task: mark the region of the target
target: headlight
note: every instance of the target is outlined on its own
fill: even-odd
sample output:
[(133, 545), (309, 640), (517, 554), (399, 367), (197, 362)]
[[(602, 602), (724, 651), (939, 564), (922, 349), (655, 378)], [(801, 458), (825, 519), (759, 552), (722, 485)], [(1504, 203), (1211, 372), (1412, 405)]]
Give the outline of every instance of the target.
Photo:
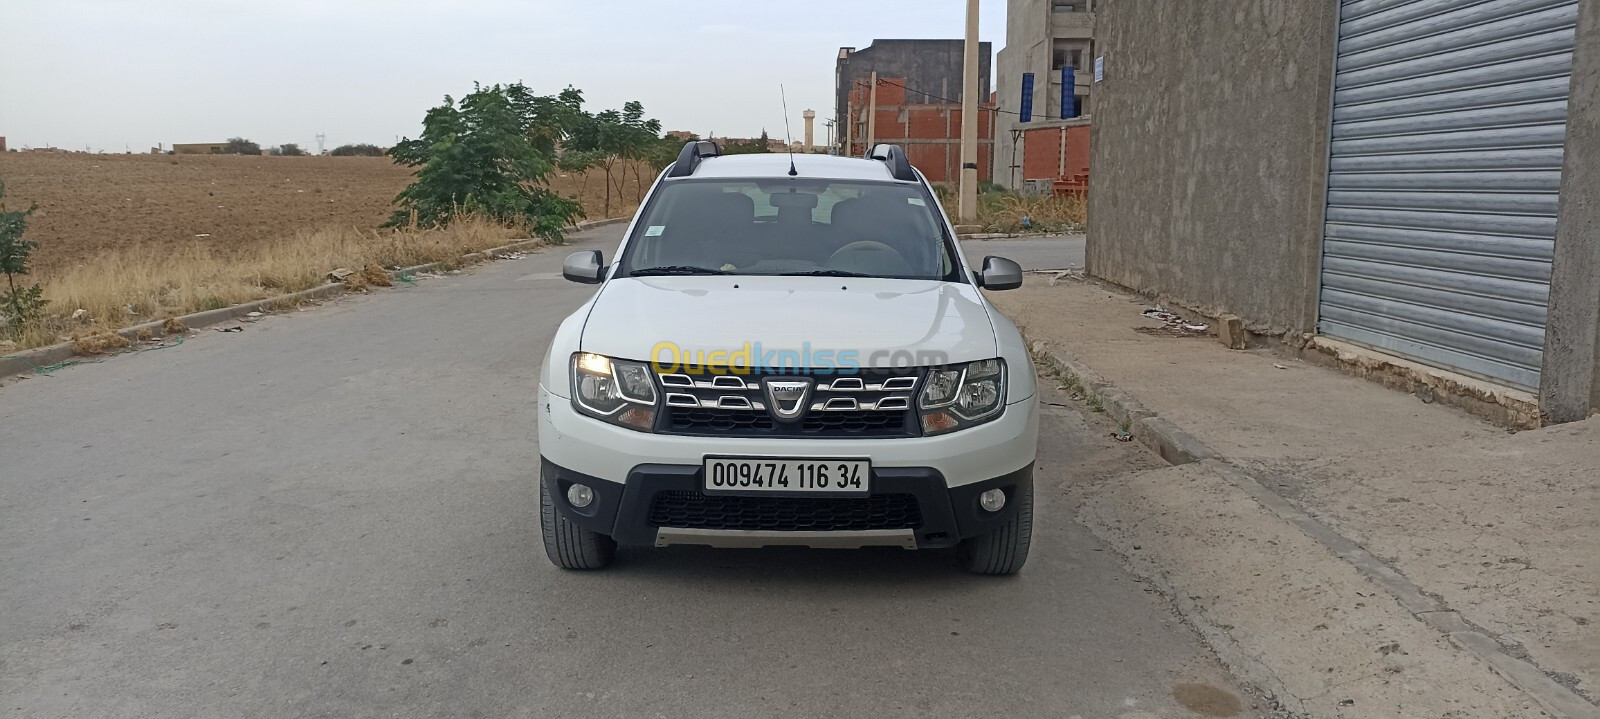
[(654, 424), (657, 398), (655, 384), (648, 367), (642, 363), (618, 360), (592, 353), (575, 353), (572, 357), (572, 395), (574, 406), (584, 414), (635, 430), (650, 431)]
[(1005, 365), (1002, 359), (989, 359), (951, 367), (931, 369), (919, 400), (924, 435), (936, 435), (984, 423), (997, 417), (1003, 411), (1005, 395)]

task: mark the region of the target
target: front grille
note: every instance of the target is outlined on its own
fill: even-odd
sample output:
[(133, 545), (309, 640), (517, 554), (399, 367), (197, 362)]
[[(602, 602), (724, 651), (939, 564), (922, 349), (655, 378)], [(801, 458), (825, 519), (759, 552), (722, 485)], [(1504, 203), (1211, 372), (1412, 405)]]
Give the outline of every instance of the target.
[[(768, 437), (873, 438), (919, 436), (921, 424), (913, 408), (921, 374), (914, 370), (864, 370), (849, 374), (803, 372), (778, 375), (718, 375), (694, 373), (658, 374), (665, 398), (656, 429), (660, 433), (701, 436)], [(804, 416), (798, 421), (780, 422), (769, 412), (761, 381), (768, 376), (812, 379), (814, 383)]]
[(840, 412), (822, 412), (809, 414), (802, 422), (802, 431), (820, 433), (866, 434), (876, 436), (900, 433), (904, 431), (906, 412), (886, 412), (842, 411)]
[(918, 502), (912, 494), (888, 494), (863, 497), (785, 497), (708, 495), (698, 491), (665, 491), (654, 494), (649, 522), (652, 526), (686, 529), (771, 531), (859, 531), (921, 528), (923, 520)]
[(758, 435), (773, 432), (775, 422), (765, 412), (739, 411), (720, 409), (691, 409), (668, 407), (666, 411), (665, 429), (673, 433), (694, 434), (725, 433)]

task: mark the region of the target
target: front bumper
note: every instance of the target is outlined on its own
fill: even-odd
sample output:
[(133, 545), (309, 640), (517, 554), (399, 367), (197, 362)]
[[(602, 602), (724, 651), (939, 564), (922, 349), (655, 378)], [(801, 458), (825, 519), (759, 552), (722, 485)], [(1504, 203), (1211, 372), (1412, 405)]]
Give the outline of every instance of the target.
[(748, 438), (690, 437), (633, 431), (580, 414), (568, 399), (554, 394), (541, 384), (539, 395), (539, 448), (541, 456), (563, 468), (611, 483), (622, 483), (638, 466), (649, 464), (700, 466), (707, 455), (776, 457), (870, 458), (874, 469), (926, 468), (935, 471), (951, 487), (984, 481), (1034, 463), (1038, 430), (1038, 401), (1032, 396), (1013, 400), (996, 420), (967, 429), (936, 436), (904, 438)]
[[(790, 546), (833, 547), (895, 546), (908, 549), (950, 547), (965, 538), (993, 532), (1015, 514), (1021, 494), (1033, 492), (1032, 464), (992, 478), (951, 487), (939, 471), (925, 467), (873, 467), (869, 498), (843, 499), (779, 496), (758, 498), (707, 496), (702, 494), (701, 465), (642, 464), (632, 468), (621, 484), (576, 472), (542, 457), (544, 483), (557, 512), (585, 529), (609, 535), (622, 544), (665, 546), (677, 543), (729, 547)], [(567, 488), (581, 482), (595, 491), (594, 501), (580, 510), (566, 502)], [(1008, 500), (1000, 511), (988, 512), (979, 505), (979, 494), (997, 487), (1005, 492)]]

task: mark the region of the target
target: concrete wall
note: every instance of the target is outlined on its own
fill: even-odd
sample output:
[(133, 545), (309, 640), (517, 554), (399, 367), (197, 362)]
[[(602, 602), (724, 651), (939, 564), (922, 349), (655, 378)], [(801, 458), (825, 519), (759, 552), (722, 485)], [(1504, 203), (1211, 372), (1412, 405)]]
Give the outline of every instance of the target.
[(1164, 0), (1116, 0), (1097, 8), (1096, 41), (1106, 61), (1106, 79), (1094, 89), (1087, 265), (1092, 274), (1209, 314), (1237, 313), (1253, 331), (1268, 333), (1312, 331), (1315, 321), (1337, 3), (1266, 0), (1208, 0), (1199, 3)]
[[(944, 98), (959, 104), (962, 99), (962, 86), (964, 71), (964, 40), (891, 40), (877, 39), (868, 47), (850, 51), (847, 55), (836, 60), (836, 143), (842, 144), (849, 96), (853, 87), (867, 81), (874, 70), (882, 77), (904, 78), (904, 84), (928, 95), (915, 94), (909, 99), (915, 103), (939, 103)], [(979, 103), (988, 102), (990, 94), (992, 43), (982, 42), (979, 49), (980, 69)]]
[(176, 154), (222, 154), (226, 152), (227, 148), (227, 143), (180, 143), (172, 145), (172, 151)]
[(1600, 407), (1600, 0), (1581, 0), (1570, 98), (1568, 123), (1540, 395), (1540, 410), (1546, 422), (1578, 421)]

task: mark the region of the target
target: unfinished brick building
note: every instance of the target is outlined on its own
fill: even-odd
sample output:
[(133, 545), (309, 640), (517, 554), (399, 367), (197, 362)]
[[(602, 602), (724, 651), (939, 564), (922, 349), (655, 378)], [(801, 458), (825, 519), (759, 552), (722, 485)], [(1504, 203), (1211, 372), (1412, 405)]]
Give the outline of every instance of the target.
[[(872, 46), (860, 50), (841, 48), (836, 71), (839, 111), (835, 137), (840, 153), (863, 156), (869, 141), (903, 145), (912, 164), (934, 182), (954, 182), (960, 177), (961, 95), (963, 41), (957, 40), (875, 40)], [(994, 106), (989, 95), (990, 43), (980, 43), (980, 109), (978, 120), (979, 149), (978, 160), (980, 179), (989, 180), (992, 176)], [(872, 101), (872, 73), (877, 72), (876, 111), (868, 114)]]

